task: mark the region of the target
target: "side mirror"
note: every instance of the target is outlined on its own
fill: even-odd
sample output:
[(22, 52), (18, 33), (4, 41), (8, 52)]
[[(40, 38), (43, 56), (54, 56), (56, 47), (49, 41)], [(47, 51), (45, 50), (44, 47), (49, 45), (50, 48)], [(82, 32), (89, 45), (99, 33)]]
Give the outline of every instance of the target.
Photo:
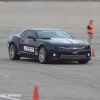
[(37, 40), (32, 36), (28, 36), (29, 39), (33, 39), (35, 41)]
[(74, 39), (76, 37), (72, 36), (70, 36)]

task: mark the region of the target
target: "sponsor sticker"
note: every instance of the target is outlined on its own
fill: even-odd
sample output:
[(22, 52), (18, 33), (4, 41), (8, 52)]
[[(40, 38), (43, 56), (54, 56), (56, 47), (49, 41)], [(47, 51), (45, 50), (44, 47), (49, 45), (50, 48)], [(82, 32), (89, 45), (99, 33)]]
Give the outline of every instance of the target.
[(36, 46), (35, 49), (36, 50), (37, 50)]
[(30, 42), (29, 38), (28, 40), (27, 38), (24, 42), (27, 44)]
[(39, 52), (35, 51), (35, 55), (38, 55), (38, 53)]
[(37, 51), (36, 53), (35, 51), (35, 55), (38, 55)]
[(34, 47), (24, 46), (24, 51), (33, 52), (34, 52)]

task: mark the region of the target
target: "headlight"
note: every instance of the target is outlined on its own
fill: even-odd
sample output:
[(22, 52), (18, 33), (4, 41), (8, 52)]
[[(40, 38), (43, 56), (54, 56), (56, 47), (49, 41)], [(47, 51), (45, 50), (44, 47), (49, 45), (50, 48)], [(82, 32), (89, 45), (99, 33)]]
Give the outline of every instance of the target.
[(55, 46), (53, 47), (55, 50), (59, 50), (59, 46)]
[(56, 50), (68, 50), (72, 49), (72, 47), (68, 47), (62, 46), (54, 46), (53, 48)]
[(84, 46), (85, 48), (83, 49), (87, 50), (90, 49), (90, 46)]

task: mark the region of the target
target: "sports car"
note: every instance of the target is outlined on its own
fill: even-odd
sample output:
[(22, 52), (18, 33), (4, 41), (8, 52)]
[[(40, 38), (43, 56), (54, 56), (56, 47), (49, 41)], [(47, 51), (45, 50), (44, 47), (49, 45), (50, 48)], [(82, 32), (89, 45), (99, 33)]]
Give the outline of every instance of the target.
[(86, 42), (81, 40), (77, 40), (70, 35), (65, 31), (61, 29), (43, 28), (32, 28), (28, 29), (25, 29), (16, 35), (10, 36), (7, 43), (8, 43), (8, 50), (9, 58), (12, 60), (18, 60), (22, 57), (32, 58), (36, 59), (41, 63), (50, 63), (52, 61), (77, 61), (79, 63), (86, 64), (91, 58), (91, 48), (89, 44), (89, 43)]

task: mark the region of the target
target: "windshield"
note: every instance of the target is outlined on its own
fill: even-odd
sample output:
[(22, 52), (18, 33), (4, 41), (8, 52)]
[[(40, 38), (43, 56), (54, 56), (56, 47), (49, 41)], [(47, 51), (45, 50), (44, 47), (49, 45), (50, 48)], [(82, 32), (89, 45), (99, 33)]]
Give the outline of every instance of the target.
[(38, 30), (37, 33), (39, 38), (66, 38), (71, 39), (73, 38), (64, 31), (60, 30)]

